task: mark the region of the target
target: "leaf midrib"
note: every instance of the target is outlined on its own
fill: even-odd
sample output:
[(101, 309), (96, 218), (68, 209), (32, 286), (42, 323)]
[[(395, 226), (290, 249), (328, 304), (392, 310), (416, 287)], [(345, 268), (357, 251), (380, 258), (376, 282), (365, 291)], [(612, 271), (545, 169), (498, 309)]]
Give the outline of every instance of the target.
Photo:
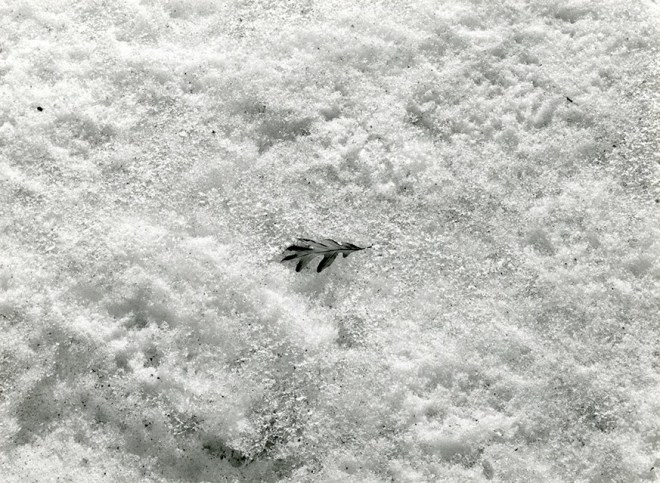
[(339, 252), (347, 252), (358, 251), (358, 249), (344, 248), (340, 249), (320, 250), (316, 250), (312, 248), (311, 250), (310, 248), (310, 252), (319, 253)]

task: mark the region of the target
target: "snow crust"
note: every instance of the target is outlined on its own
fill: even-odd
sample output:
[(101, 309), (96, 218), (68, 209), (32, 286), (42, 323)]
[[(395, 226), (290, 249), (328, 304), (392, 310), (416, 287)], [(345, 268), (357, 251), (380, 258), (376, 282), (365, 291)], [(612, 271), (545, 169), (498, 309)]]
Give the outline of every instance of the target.
[[(209, 0), (0, 0), (0, 482), (222, 482), (226, 481), (449, 482), (630, 482), (657, 481), (660, 470), (660, 249), (658, 9), (653, 1), (528, 0), (213, 1)], [(339, 261), (326, 271), (296, 273), (275, 258), (295, 237), (330, 238), (374, 247)]]

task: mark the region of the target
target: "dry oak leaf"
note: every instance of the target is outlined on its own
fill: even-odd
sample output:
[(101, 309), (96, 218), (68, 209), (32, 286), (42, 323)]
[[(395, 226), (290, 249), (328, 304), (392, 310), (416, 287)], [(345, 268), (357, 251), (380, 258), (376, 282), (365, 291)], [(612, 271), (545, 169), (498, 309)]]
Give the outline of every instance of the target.
[(323, 257), (317, 268), (317, 272), (321, 272), (332, 264), (340, 253), (345, 257), (352, 253), (369, 247), (360, 247), (350, 243), (339, 243), (331, 239), (323, 239), (319, 241), (303, 238), (298, 238), (298, 243), (290, 246), (284, 252), (294, 252), (285, 256), (281, 261), (298, 260), (296, 267), (296, 272), (300, 272), (305, 267), (317, 256)]

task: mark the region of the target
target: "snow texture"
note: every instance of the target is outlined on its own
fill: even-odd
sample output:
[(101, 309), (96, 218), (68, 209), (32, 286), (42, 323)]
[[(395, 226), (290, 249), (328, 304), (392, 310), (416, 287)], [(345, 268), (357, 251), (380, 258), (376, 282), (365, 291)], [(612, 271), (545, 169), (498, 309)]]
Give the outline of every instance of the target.
[[(360, 0), (0, 0), (0, 482), (55, 482), (603, 482), (657, 482), (660, 471), (660, 130), (659, 7), (651, 0)], [(299, 274), (276, 257), (298, 237), (374, 245), (317, 274), (313, 263)]]

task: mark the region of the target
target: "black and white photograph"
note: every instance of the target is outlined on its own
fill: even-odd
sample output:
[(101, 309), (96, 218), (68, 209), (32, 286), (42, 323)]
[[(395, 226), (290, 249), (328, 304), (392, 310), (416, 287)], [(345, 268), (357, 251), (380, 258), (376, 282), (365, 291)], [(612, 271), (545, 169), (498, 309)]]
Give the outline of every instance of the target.
[(0, 0), (0, 483), (660, 483), (660, 0)]

